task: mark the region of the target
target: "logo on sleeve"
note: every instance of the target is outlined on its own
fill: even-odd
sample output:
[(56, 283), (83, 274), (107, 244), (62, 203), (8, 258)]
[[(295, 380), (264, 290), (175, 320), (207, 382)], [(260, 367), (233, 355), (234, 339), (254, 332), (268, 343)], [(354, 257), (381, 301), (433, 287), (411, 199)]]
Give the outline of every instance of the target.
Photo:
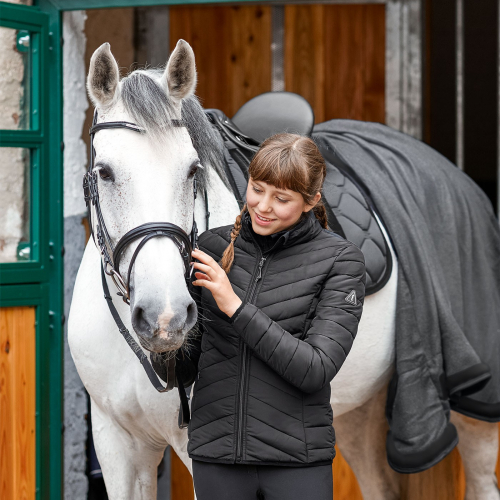
[(353, 289), (345, 298), (344, 300), (350, 304), (355, 305), (357, 305), (357, 300), (355, 290)]

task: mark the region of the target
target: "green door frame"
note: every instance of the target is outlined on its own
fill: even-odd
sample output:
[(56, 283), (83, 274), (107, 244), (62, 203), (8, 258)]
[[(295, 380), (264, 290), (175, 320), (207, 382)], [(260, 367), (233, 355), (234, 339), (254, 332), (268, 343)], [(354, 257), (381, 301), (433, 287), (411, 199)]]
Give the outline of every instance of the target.
[(264, 4), (279, 3), (274, 0), (263, 0), (259, 1), (253, 0), (166, 0), (39, 0), (35, 3), (43, 10), (47, 11), (45, 5), (51, 4), (53, 9), (60, 11), (77, 10), (86, 10), (102, 8), (142, 7), (164, 5), (213, 4), (231, 3), (234, 4), (247, 3)]
[(37, 152), (32, 161), (32, 171), (38, 169), (33, 177), (31, 201), (31, 221), (33, 240), (36, 244), (32, 253), (33, 261), (0, 264), (1, 281), (0, 288), (1, 307), (12, 307), (30, 305), (36, 308), (36, 500), (60, 500), (63, 496), (63, 327), (64, 320), (63, 245), (63, 90), (62, 15), (63, 11), (105, 8), (139, 7), (163, 5), (246, 3), (267, 4), (273, 1), (233, 0), (34, 0), (34, 6), (17, 5), (0, 1), (0, 25), (31, 30), (41, 33), (40, 69), (34, 77), (39, 86), (39, 126), (37, 130), (19, 131), (1, 131), (0, 147), (25, 147)]

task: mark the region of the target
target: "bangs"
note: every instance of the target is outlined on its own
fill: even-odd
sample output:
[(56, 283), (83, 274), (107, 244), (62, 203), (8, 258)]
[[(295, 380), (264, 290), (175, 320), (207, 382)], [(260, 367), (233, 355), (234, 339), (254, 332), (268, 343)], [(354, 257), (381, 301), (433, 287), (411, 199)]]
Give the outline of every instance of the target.
[(287, 189), (295, 191), (307, 196), (307, 189), (309, 182), (309, 174), (308, 169), (300, 155), (296, 154), (293, 148), (271, 147), (261, 149), (257, 152), (249, 167), (249, 174), (253, 180), (265, 182), (274, 186), (279, 189)]

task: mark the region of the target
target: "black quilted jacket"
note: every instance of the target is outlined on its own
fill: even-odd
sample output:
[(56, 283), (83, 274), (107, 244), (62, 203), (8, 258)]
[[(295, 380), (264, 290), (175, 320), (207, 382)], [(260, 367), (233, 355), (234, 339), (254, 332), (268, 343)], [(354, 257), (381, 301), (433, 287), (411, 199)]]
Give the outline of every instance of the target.
[[(297, 466), (330, 464), (335, 456), (335, 437), (330, 399), (331, 393), (330, 382), (341, 367), (353, 344), (363, 307), (365, 286), (365, 267), (363, 253), (353, 244), (321, 226), (311, 210), (305, 218), (290, 230), (281, 234), (274, 245), (263, 254), (255, 239), (249, 214), (245, 214), (241, 231), (235, 242), (235, 258), (228, 276), (235, 292), (244, 301), (231, 318), (219, 309), (210, 291), (202, 287), (192, 287), (198, 307), (202, 334), (197, 376), (193, 388), (187, 452), (192, 459), (220, 463), (263, 464)], [(199, 248), (219, 261), (230, 240), (231, 225), (206, 230), (199, 238)], [(194, 351), (191, 359), (198, 359)]]

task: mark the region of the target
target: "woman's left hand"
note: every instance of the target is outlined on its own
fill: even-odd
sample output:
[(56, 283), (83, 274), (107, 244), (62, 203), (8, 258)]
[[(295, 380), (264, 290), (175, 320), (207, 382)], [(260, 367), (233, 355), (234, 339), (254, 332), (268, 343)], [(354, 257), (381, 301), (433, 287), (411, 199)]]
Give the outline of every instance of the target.
[(192, 257), (202, 262), (193, 262), (193, 266), (203, 272), (194, 272), (197, 280), (193, 281), (193, 285), (198, 286), (202, 286), (208, 289), (212, 294), (220, 310), (231, 317), (241, 304), (241, 299), (235, 293), (225, 271), (221, 267), (211, 256), (200, 250), (192, 250)]

